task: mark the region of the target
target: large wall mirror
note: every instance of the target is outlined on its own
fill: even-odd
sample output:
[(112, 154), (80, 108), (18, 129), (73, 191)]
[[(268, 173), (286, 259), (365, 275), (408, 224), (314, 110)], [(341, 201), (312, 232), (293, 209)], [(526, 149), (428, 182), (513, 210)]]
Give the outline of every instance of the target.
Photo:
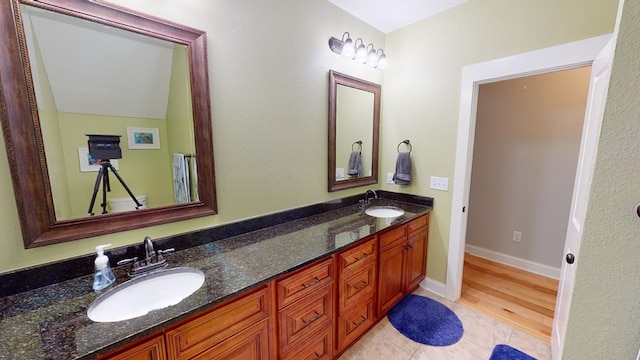
[(329, 192), (365, 185), (378, 183), (378, 157), (381, 85), (369, 82), (330, 70), (329, 75), (329, 144), (328, 188)]
[[(104, 2), (80, 0), (2, 0), (0, 4), (0, 34), (3, 44), (0, 48), (0, 113), (25, 246), (34, 247), (208, 215), (216, 214), (216, 197), (205, 33)], [(88, 145), (89, 134), (114, 136), (109, 146), (119, 146), (119, 152), (96, 158), (93, 147)]]

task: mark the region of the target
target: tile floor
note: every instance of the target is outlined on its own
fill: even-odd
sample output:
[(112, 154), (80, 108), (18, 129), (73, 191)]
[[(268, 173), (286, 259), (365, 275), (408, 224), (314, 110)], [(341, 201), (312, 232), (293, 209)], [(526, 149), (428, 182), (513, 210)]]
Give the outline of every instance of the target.
[(440, 302), (454, 311), (463, 324), (464, 332), (462, 339), (454, 345), (443, 347), (436, 347), (424, 345), (413, 341), (405, 337), (394, 328), (386, 317), (382, 320), (362, 338), (338, 359), (341, 360), (371, 360), (375, 359), (396, 360), (488, 360), (495, 345), (500, 344), (507, 344), (524, 352), (539, 360), (551, 360), (551, 351), (548, 343), (464, 306), (444, 299), (420, 287), (414, 294), (430, 297)]

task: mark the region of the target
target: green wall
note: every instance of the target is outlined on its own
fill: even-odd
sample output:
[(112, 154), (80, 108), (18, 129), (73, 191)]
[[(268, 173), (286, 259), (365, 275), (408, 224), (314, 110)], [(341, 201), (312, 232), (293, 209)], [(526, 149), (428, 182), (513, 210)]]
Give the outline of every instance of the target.
[(637, 103), (640, 96), (640, 3), (636, 1), (625, 1), (615, 54), (593, 176), (580, 251), (578, 257), (575, 284), (565, 344), (564, 359), (636, 359), (640, 345), (640, 285), (638, 263), (640, 256), (640, 221), (636, 213), (636, 206), (640, 200), (640, 188), (638, 182), (640, 171), (638, 156), (640, 152), (640, 108)]
[[(82, 147), (86, 148), (88, 138), (85, 134), (106, 134), (121, 135), (120, 146), (123, 158), (118, 160), (118, 167), (117, 171), (125, 183), (135, 195), (147, 194), (147, 206), (159, 206), (173, 204), (173, 188), (170, 158), (167, 147), (167, 133), (164, 120), (150, 119), (140, 119), (124, 117), (69, 113), (58, 113), (60, 130), (64, 138), (62, 146), (65, 155), (69, 194), (72, 211), (72, 217), (86, 217), (98, 172), (81, 172), (79, 163), (78, 148)], [(159, 128), (161, 149), (128, 149), (127, 127)], [(129, 196), (116, 177), (110, 172), (109, 176), (111, 192), (107, 194), (107, 199)], [(100, 204), (102, 200), (102, 187), (100, 187), (93, 210), (97, 214), (101, 214)]]
[[(449, 243), (452, 196), (460, 96), (461, 72), (464, 66), (613, 32), (618, 0), (521, 1), (501, 0), (473, 0), (436, 16), (388, 35), (385, 51), (390, 59), (390, 67), (386, 69), (383, 87), (381, 136), (381, 173), (392, 172), (395, 167), (395, 146), (404, 139), (410, 139), (413, 147), (412, 158), (414, 165), (413, 183), (405, 187), (382, 184), (383, 189), (433, 196), (435, 205), (430, 224), (428, 277), (445, 283)], [(429, 189), (430, 175), (450, 178), (448, 192)]]
[[(30, 250), (23, 249), (9, 177), (0, 182), (6, 231), (0, 254), (0, 272), (91, 252), (96, 243), (108, 242), (118, 246), (139, 242), (146, 235), (160, 237), (229, 222), (365, 191), (365, 188), (326, 193), (327, 135), (327, 73), (329, 69), (383, 84), (381, 128), (380, 174), (394, 171), (397, 144), (408, 137), (413, 145), (414, 178), (411, 185), (403, 187), (381, 183), (380, 188), (435, 197), (436, 206), (431, 220), (428, 275), (437, 281), (445, 282), (452, 193), (435, 191), (428, 188), (429, 175), (453, 177), (461, 69), (466, 65), (610, 32), (615, 21), (616, 1), (520, 1), (476, 0), (386, 36), (323, 0), (300, 3), (295, 1), (188, 1), (177, 12), (171, 1), (120, 1), (122, 5), (207, 31), (219, 215)], [(386, 50), (391, 66), (382, 72), (340, 57), (328, 50), (327, 41), (330, 36), (340, 37), (345, 30)]]
[[(23, 247), (9, 171), (0, 172), (0, 225), (4, 231), (0, 241), (0, 273), (90, 253), (98, 243), (112, 243), (114, 247), (137, 243), (145, 236), (161, 237), (226, 223), (294, 207), (365, 192), (366, 187), (331, 193), (326, 192), (327, 144), (327, 73), (329, 69), (383, 84), (381, 134), (381, 175), (394, 170), (397, 143), (408, 137), (413, 145), (414, 182), (405, 188), (381, 183), (377, 188), (435, 197), (435, 209), (431, 217), (428, 277), (445, 282), (452, 193), (428, 189), (429, 176), (448, 176), (452, 188), (462, 67), (471, 64), (612, 32), (617, 8), (617, 0), (475, 0), (386, 36), (323, 0), (298, 1), (290, 0), (251, 1), (247, 0), (184, 0), (178, 8), (172, 0), (119, 0), (115, 3), (207, 31), (219, 215), (28, 250)], [(565, 359), (609, 358), (633, 358), (640, 342), (638, 310), (640, 297), (636, 265), (639, 256), (638, 219), (633, 213), (638, 198), (637, 140), (640, 135), (637, 100), (640, 96), (637, 75), (640, 5), (628, 2), (624, 15), (593, 184), (566, 343)], [(391, 64), (384, 73), (342, 58), (329, 51), (327, 41), (330, 36), (340, 37), (345, 31), (385, 49)], [(0, 168), (8, 169), (5, 147), (0, 147)]]
[[(0, 225), (3, 229), (0, 245), (0, 273), (72, 257), (94, 253), (95, 245), (109, 243), (116, 247), (139, 243), (147, 235), (153, 238), (164, 237), (363, 192), (366, 188), (327, 193), (327, 178), (328, 70), (332, 69), (373, 82), (382, 83), (383, 73), (339, 56), (329, 50), (327, 42), (330, 36), (341, 37), (344, 31), (384, 48), (384, 35), (324, 0), (305, 1), (193, 0), (181, 1), (179, 7), (173, 0), (118, 0), (120, 5), (206, 31), (211, 95), (214, 146), (219, 215), (31, 249), (24, 249), (9, 171), (0, 172)], [(0, 146), (0, 168), (8, 169), (5, 146)]]

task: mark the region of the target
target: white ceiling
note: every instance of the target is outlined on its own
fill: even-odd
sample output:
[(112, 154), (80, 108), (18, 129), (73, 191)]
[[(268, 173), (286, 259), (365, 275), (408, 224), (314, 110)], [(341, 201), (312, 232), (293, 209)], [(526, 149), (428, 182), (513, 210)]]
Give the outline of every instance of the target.
[(384, 33), (388, 33), (422, 20), (467, 2), (469, 0), (363, 0), (329, 0), (330, 2), (356, 17), (360, 19)]
[[(29, 6), (23, 6), (25, 28), (38, 104), (45, 104), (40, 89), (47, 84), (55, 101), (57, 111), (63, 112), (157, 119), (165, 119), (170, 88), (170, 78), (172, 70), (172, 58), (175, 45), (169, 42), (149, 37)], [(38, 65), (38, 57), (42, 64), (42, 70)]]

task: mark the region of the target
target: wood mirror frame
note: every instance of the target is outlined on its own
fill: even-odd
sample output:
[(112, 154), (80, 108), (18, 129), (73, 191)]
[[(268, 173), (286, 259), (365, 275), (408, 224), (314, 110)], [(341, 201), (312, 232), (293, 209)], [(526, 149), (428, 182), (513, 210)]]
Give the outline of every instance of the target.
[[(329, 120), (328, 143), (328, 190), (329, 192), (378, 183), (378, 160), (379, 138), (380, 109), (381, 95), (381, 85), (369, 82), (330, 70), (329, 73)], [(337, 101), (338, 85), (341, 85), (368, 92), (373, 93), (373, 117), (372, 152), (371, 175), (338, 181), (336, 178), (336, 146), (337, 124)]]
[[(96, 236), (210, 215), (217, 213), (209, 87), (205, 32), (140, 13), (110, 3), (82, 0), (0, 0), (0, 116), (25, 248), (29, 248)], [(25, 42), (20, 4), (26, 4), (172, 42), (186, 46), (189, 56), (196, 154), (198, 158), (198, 181), (199, 201), (190, 203), (60, 221), (56, 220), (38, 112)]]

